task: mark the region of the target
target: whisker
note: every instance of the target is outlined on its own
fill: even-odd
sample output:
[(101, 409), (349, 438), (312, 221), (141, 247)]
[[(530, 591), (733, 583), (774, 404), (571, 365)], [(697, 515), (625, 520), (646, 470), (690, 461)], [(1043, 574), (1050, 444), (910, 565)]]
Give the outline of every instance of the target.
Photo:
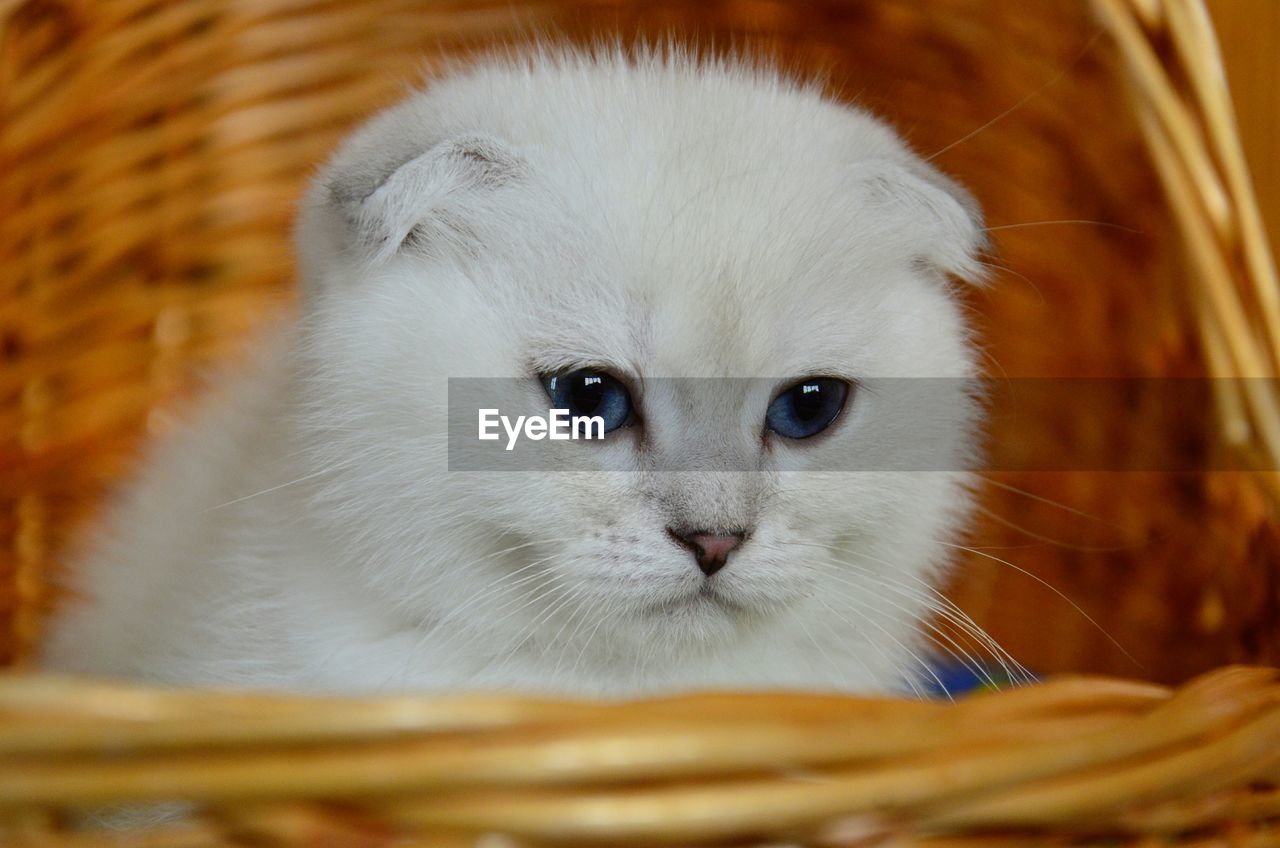
[(541, 625), (550, 620), (563, 608), (585, 591), (586, 587), (585, 581), (581, 581), (572, 587), (558, 600), (545, 609), (527, 626), (525, 636), (504, 655), (503, 667), (512, 660), (529, 640), (534, 637)]
[(961, 545), (955, 545), (944, 543), (951, 547), (966, 551), (1003, 564), (1028, 577), (1051, 591), (1071, 606), (1128, 659), (1139, 669), (1145, 668), (1122, 644), (1104, 628), (1070, 597), (1047, 581), (1031, 572), (1006, 560), (988, 553)]
[[(922, 618), (920, 623), (933, 632), (935, 644), (962, 665), (969, 669), (993, 688), (998, 688), (997, 683), (985, 666), (975, 658), (949, 634), (926, 618)], [(872, 588), (838, 578), (833, 578), (851, 588), (870, 592), (878, 602), (888, 605), (906, 614), (912, 615), (906, 608), (894, 602)], [(850, 597), (850, 601), (859, 602), (860, 598)], [(868, 605), (869, 609), (876, 610), (874, 606)], [(935, 607), (932, 611), (941, 614)], [(944, 640), (946, 644), (937, 641), (937, 639)]]
[[(802, 618), (797, 617), (796, 622), (799, 626), (806, 637), (817, 651), (819, 655), (825, 663), (825, 669), (828, 674), (833, 674), (838, 665), (824, 647), (812, 634), (804, 623)], [(868, 669), (864, 665), (869, 677), (873, 676)]]
[[(534, 560), (515, 570), (500, 575), (483, 589), (460, 607), (453, 610), (454, 618), (458, 617), (458, 613), (472, 608), (481, 601), (489, 599), (496, 593), (518, 586), (539, 575), (529, 575), (513, 582), (509, 582), (520, 574), (556, 558), (560, 554), (553, 554)], [(480, 562), (486, 558), (480, 558), (467, 566)], [(528, 545), (516, 546), (519, 547), (528, 547)]]
[(1046, 220), (1000, 225), (984, 228), (984, 232), (989, 232), (1056, 225), (1092, 225), (1110, 229), (1114, 229), (1133, 234), (1141, 234), (1142, 231), (1123, 225), (1111, 222), (1082, 219), (1060, 219), (1056, 220)]
[[(537, 587), (529, 596), (518, 596), (507, 601), (494, 610), (493, 615), (504, 614), (497, 618), (490, 618), (487, 627), (494, 628), (513, 618), (525, 609), (553, 595), (562, 589), (559, 576), (553, 572), (539, 571), (532, 576), (542, 578), (547, 582)], [(448, 647), (464, 635), (464, 628), (457, 628), (437, 647)], [(419, 647), (436, 634), (434, 628), (419, 642)]]
[(1043, 535), (1015, 523), (988, 508), (980, 506), (976, 510), (998, 523), (1040, 542), (1070, 550), (1087, 553), (1105, 553), (1136, 549), (1142, 546), (1137, 543), (1124, 545), (1102, 546), (1090, 546), (1066, 541)]
[(301, 483), (337, 469), (342, 464), (338, 462), (325, 467), (319, 470), (280, 484), (255, 492), (200, 510), (198, 514), (203, 514), (221, 509), (273, 492)]
[(597, 602), (598, 606), (602, 607), (596, 625), (587, 636), (580, 649), (574, 663), (569, 672), (571, 677), (575, 675), (579, 666), (583, 659), (596, 634), (608, 618), (608, 616), (604, 614), (610, 605), (606, 602)]
[[(935, 626), (929, 625), (939, 636), (922, 633), (920, 635), (928, 638), (933, 645), (943, 651), (951, 657), (959, 664), (973, 673), (975, 677), (980, 679), (993, 688), (997, 689), (998, 685), (984, 666), (961, 646)], [(875, 605), (862, 602), (859, 607), (869, 614), (874, 613), (885, 614), (883, 610)], [(939, 637), (945, 639), (956, 647), (951, 647), (938, 641)], [(954, 698), (951, 692), (944, 688), (944, 694), (954, 702)], [(885, 599), (877, 597), (882, 602)]]
[[(451, 611), (451, 618), (455, 620), (459, 619), (462, 613), (469, 611), (478, 605), (505, 590), (510, 590), (523, 585), (531, 581), (545, 576), (545, 572), (535, 572), (510, 582), (504, 579), (496, 581), (490, 585), (477, 596), (473, 596), (458, 607)], [(554, 558), (554, 556), (550, 556), (531, 563), (520, 571), (540, 565)], [(506, 603), (513, 603), (521, 599), (516, 597)], [(504, 575), (508, 578), (520, 572), (514, 572), (510, 575)], [(505, 607), (499, 607), (496, 611), (500, 611)]]
[(1099, 29), (1090, 38), (1074, 58), (1056, 75), (1030, 92), (1013, 105), (969, 133), (925, 158), (925, 162), (930, 162), (957, 146), (971, 139), (1018, 110), (1062, 79), (1076, 67), (1101, 36), (1103, 30)]
[(1023, 281), (1036, 295), (1039, 302), (1038, 305), (1042, 307), (1047, 304), (1047, 299), (1037, 284), (1024, 274), (1007, 265), (1003, 264), (991, 259), (990, 261), (984, 260), (979, 260), (982, 265), (1000, 272), (1009, 274)]
[[(449, 621), (459, 621), (463, 613), (472, 609), (480, 603), (491, 598), (498, 593), (524, 584), (542, 575), (540, 571), (517, 580), (512, 580), (523, 572), (530, 570), (555, 558), (556, 553), (530, 562), (515, 571), (498, 575), (495, 579), (478, 590), (460, 605), (450, 610)], [(488, 557), (481, 557), (470, 564), (478, 563)], [(508, 604), (520, 599), (511, 599)], [(420, 641), (418, 647), (425, 643)], [(427, 635), (434, 635), (430, 631)], [(526, 545), (516, 547), (528, 547)]]
[[(1001, 667), (1006, 676), (1016, 685), (1033, 682), (1036, 678), (992, 637), (958, 606), (935, 587), (917, 576), (906, 572), (901, 573), (921, 586), (925, 592), (915, 590), (895, 580), (890, 579), (890, 575), (878, 573), (858, 564), (841, 559), (839, 564), (859, 571), (871, 577), (878, 585), (925, 604), (929, 611), (941, 616), (984, 648)], [(894, 570), (893, 563), (855, 549), (811, 542), (793, 542), (793, 544), (815, 547), (836, 553), (860, 556)], [(860, 584), (854, 588), (869, 588)]]
[[(864, 621), (876, 629), (905, 652), (933, 678), (941, 690), (951, 699), (949, 691), (933, 670), (920, 656), (882, 626), (859, 609), (855, 608), (850, 610), (857, 615)], [(907, 682), (919, 700), (927, 700), (926, 696), (912, 678), (908, 675)], [(892, 667), (894, 665), (884, 650), (874, 640), (869, 642)], [(819, 602), (826, 606), (833, 614), (840, 615), (837, 611), (832, 608), (822, 599), (818, 598)]]
[(1119, 527), (1098, 516), (1083, 511), (1079, 509), (1037, 494), (1033, 492), (1005, 483), (985, 475), (982, 479), (985, 484), (1024, 496), (1031, 500), (1051, 506), (1081, 517), (1119, 529)]
[[(878, 680), (878, 675), (874, 674), (859, 652), (855, 651), (845, 654), (850, 657), (862, 668), (869, 680)], [(815, 620), (833, 637), (833, 644), (840, 644), (845, 640), (824, 618), (820, 617)], [(814, 599), (843, 621), (843, 617), (821, 598), (815, 595)], [(865, 635), (859, 627), (859, 635)]]
[[(975, 659), (958, 643), (948, 634), (926, 618), (921, 618), (921, 623), (948, 643), (951, 647), (940, 643), (937, 645), (962, 664), (971, 669), (977, 676), (982, 677), (994, 688), (998, 685), (982, 664)], [(864, 592), (869, 592), (879, 602), (888, 605), (912, 618), (916, 618), (916, 614), (877, 591), (874, 585), (861, 584), (848, 579), (840, 574), (827, 574), (828, 578), (849, 588)], [(858, 597), (851, 595), (846, 598), (854, 602), (861, 601)], [(931, 607), (931, 611), (942, 613), (941, 611)], [(868, 609), (877, 609), (870, 605)], [(917, 599), (924, 599), (922, 595)]]
[[(590, 614), (599, 604), (599, 597), (590, 599), (586, 605), (581, 604), (571, 612), (555, 635), (549, 640), (548, 645), (560, 645), (560, 649), (557, 659), (550, 676), (553, 680), (558, 676), (562, 665), (574, 640), (581, 629), (590, 619)], [(561, 643), (560, 638), (569, 624), (576, 622), (573, 629), (567, 637)], [(586, 588), (585, 584), (579, 595), (584, 594)]]

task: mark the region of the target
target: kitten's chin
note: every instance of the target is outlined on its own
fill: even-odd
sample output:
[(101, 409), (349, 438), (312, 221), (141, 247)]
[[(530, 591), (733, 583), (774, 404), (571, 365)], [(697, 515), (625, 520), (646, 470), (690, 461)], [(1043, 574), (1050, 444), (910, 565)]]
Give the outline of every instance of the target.
[(747, 632), (767, 623), (786, 605), (777, 601), (763, 605), (735, 596), (732, 592), (716, 588), (712, 583), (703, 583), (694, 589), (676, 596), (647, 604), (637, 610), (636, 616), (646, 628), (660, 632), (663, 640), (686, 643), (704, 643), (738, 639)]
[(697, 588), (676, 597), (649, 604), (642, 610), (645, 614), (659, 617), (677, 615), (723, 615), (732, 616), (745, 614), (749, 611), (747, 607), (715, 588), (709, 583), (702, 583)]

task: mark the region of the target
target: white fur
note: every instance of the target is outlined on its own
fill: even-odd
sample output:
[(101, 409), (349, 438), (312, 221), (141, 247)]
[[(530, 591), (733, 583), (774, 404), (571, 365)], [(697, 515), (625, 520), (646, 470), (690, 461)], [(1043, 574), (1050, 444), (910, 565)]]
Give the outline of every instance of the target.
[[(537, 372), (604, 364), (641, 382), (658, 377), (970, 377), (975, 361), (947, 276), (976, 277), (981, 228), (963, 194), (911, 153), (881, 122), (767, 71), (679, 56), (543, 55), (491, 63), (451, 76), (376, 118), (344, 144), (311, 189), (297, 230), (305, 290), (301, 319), (264, 348), (258, 368), (220, 393), (190, 430), (156, 454), (76, 571), (81, 595), (56, 621), (46, 657), (55, 668), (156, 681), (334, 691), (512, 688), (617, 695), (696, 687), (886, 690), (919, 672), (909, 654), (924, 606), (920, 581), (934, 581), (968, 509), (967, 476), (957, 471), (828, 471), (855, 456), (880, 457), (896, 449), (888, 405), (862, 392), (828, 434), (802, 443), (761, 437), (767, 397), (674, 397), (657, 390), (642, 400), (644, 427), (615, 432), (605, 444), (556, 443), (575, 463), (598, 463), (599, 472), (449, 472), (443, 438), (448, 377), (524, 377), (509, 407), (538, 413)], [(725, 605), (697, 596), (705, 577), (663, 529), (669, 526), (750, 526), (752, 536), (712, 580)], [(962, 403), (936, 425), (935, 449), (958, 462), (972, 444), (973, 408)], [(761, 469), (747, 473), (717, 470), (723, 457)]]

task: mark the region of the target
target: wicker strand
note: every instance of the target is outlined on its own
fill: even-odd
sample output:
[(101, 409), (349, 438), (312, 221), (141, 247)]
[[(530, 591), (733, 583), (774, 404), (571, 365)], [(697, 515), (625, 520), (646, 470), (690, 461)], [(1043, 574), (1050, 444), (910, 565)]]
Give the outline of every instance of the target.
[[(1168, 0), (1147, 6), (1127, 0), (1094, 0), (1095, 9), (1115, 40), (1128, 67), (1143, 130), (1186, 242), (1213, 324), (1207, 345), (1225, 352), (1231, 367), (1214, 372), (1218, 378), (1244, 378), (1242, 388), (1219, 388), (1234, 395), (1225, 407), (1246, 410), (1254, 435), (1245, 455), (1265, 472), (1280, 469), (1280, 391), (1274, 379), (1280, 375), (1280, 284), (1244, 161), (1219, 54), (1207, 13), (1198, 0)], [(1239, 418), (1226, 425), (1232, 443), (1241, 444)], [(1280, 495), (1276, 476), (1268, 473), (1264, 478), (1275, 494)], [(1181, 90), (1174, 79), (1180, 73), (1191, 81), (1187, 91)], [(1173, 49), (1158, 54), (1156, 43), (1167, 38)], [(1220, 369), (1228, 360), (1211, 354), (1210, 363)], [(1170, 56), (1166, 66), (1159, 56)]]
[[(0, 680), (0, 735), (15, 741), (23, 728), (48, 727), (0, 761), (0, 821), (15, 810), (85, 808), (180, 799), (204, 803), (221, 829), (299, 833), (323, 825), (426, 837), (497, 832), (535, 843), (694, 843), (836, 832), (855, 823), (902, 835), (978, 833), (996, 827), (1030, 834), (1170, 828), (1175, 822), (1263, 821), (1273, 814), (1275, 791), (1248, 792), (1280, 764), (1280, 683), (1272, 670), (1237, 668), (1211, 674), (1174, 692), (1108, 680), (1070, 679), (947, 705), (799, 695), (712, 695), (629, 703), (592, 704), (495, 697), (480, 699), (349, 699), (202, 693), (204, 720), (177, 725), (171, 715), (186, 693), (49, 678)], [(212, 832), (186, 821), (174, 834), (197, 845), (213, 840)], [(310, 717), (305, 734), (261, 717)], [(48, 710), (50, 683), (59, 692), (57, 713)]]

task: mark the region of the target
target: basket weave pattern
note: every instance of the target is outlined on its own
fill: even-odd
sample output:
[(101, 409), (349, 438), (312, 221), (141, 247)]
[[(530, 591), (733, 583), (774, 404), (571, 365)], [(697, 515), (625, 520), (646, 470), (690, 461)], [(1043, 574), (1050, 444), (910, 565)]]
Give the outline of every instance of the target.
[(19, 809), (6, 833), (35, 848), (92, 844), (61, 832), (47, 810), (179, 798), (199, 802), (206, 813), (192, 822), (129, 834), (128, 845), (473, 845), (485, 833), (504, 834), (502, 845), (698, 844), (913, 845), (1059, 845), (1092, 835), (1107, 835), (1107, 843), (1207, 831), (1252, 841), (1204, 844), (1276, 845), (1280, 838), (1280, 771), (1280, 684), (1274, 671), (1231, 667), (1189, 684), (1176, 693), (1148, 684), (1076, 678), (972, 698), (957, 705), (798, 695), (698, 695), (660, 701), (599, 705), (494, 697), (352, 701), (151, 691), (45, 678), (7, 681), (0, 694), (0, 815)]

